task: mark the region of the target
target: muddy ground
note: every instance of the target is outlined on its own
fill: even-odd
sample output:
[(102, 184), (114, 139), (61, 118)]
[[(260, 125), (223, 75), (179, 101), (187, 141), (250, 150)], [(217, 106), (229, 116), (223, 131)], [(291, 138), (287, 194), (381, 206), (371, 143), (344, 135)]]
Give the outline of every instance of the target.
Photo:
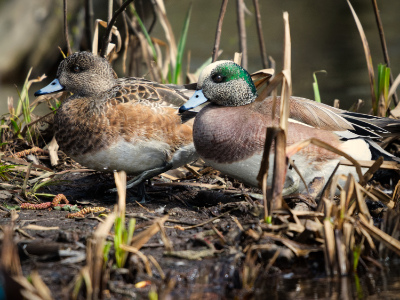
[[(298, 252), (293, 251), (273, 234), (283, 228), (267, 228), (262, 221), (262, 209), (259, 190), (247, 188), (240, 183), (209, 170), (199, 179), (186, 170), (183, 179), (172, 182), (164, 177), (158, 177), (146, 183), (147, 199), (145, 203), (138, 203), (136, 188), (128, 189), (126, 212), (126, 218), (136, 218), (135, 236), (148, 228), (158, 219), (168, 214), (168, 219), (164, 224), (167, 240), (158, 232), (139, 250), (147, 257), (153, 257), (160, 267), (152, 263), (150, 275), (141, 259), (136, 255), (130, 255), (125, 268), (119, 269), (109, 263), (104, 279), (105, 287), (102, 293), (104, 299), (148, 299), (151, 291), (155, 291), (160, 299), (265, 299), (303, 298), (316, 297), (315, 291), (299, 291), (299, 284), (287, 285), (281, 280), (299, 278), (326, 278), (322, 243), (311, 231), (298, 237), (293, 241)], [(14, 240), (18, 247), (24, 277), (29, 276), (33, 270), (37, 270), (43, 281), (49, 288), (54, 299), (70, 299), (79, 273), (86, 264), (86, 246), (88, 240), (107, 214), (89, 214), (82, 218), (71, 219), (66, 217), (69, 211), (45, 210), (18, 210), (15, 228)], [(79, 208), (101, 206), (112, 212), (118, 195), (107, 190), (115, 186), (113, 175), (96, 172), (87, 172), (76, 166), (79, 172), (69, 171), (58, 177), (59, 184), (46, 187), (39, 191), (54, 194), (64, 194), (71, 204), (76, 204)], [(27, 200), (10, 191), (2, 194), (2, 201), (0, 213), (0, 224), (2, 228), (11, 224), (10, 208)], [(377, 294), (376, 289), (371, 289), (368, 274), (382, 274), (382, 268), (367, 262), (361, 273), (361, 283), (370, 294)], [(295, 197), (287, 200), (290, 206), (301, 202), (315, 210), (315, 203)], [(346, 293), (350, 296), (357, 295), (359, 288), (352, 287)], [(336, 295), (338, 291), (321, 291), (321, 295)], [(77, 299), (85, 299), (84, 287)], [(282, 238), (293, 238), (288, 231)], [(115, 253), (111, 245), (110, 262)], [(183, 175), (175, 173), (170, 174), (168, 178)], [(259, 247), (253, 252), (249, 251), (249, 247)], [(144, 287), (139, 287), (135, 284), (144, 282)], [(112, 243), (113, 239), (110, 234), (107, 239)]]

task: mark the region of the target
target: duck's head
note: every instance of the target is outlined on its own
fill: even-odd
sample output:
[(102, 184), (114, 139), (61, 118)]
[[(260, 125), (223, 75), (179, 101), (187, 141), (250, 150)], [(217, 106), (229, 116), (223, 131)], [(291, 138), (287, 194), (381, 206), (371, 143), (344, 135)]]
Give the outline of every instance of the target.
[(184, 106), (183, 106), (178, 110), (181, 112), (191, 109), (207, 101), (222, 106), (239, 106), (251, 103), (257, 98), (257, 92), (250, 75), (247, 71), (237, 64), (231, 61), (224, 60), (222, 61), (214, 62), (202, 70), (197, 86), (197, 90), (195, 93)]
[(89, 52), (77, 52), (61, 61), (57, 71), (56, 79), (52, 81), (49, 85), (41, 89), (35, 93), (35, 96), (56, 92), (64, 90), (71, 92), (79, 96), (88, 96), (88, 97), (100, 94), (110, 89), (114, 86), (116, 77), (115, 73), (106, 59), (99, 56), (96, 56)]

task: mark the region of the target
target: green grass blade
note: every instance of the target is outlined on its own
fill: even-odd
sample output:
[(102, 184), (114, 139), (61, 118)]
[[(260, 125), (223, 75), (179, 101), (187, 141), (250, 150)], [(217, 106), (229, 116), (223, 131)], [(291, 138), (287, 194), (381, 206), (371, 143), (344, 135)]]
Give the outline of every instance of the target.
[(384, 85), (384, 91), (383, 89), (384, 96), (386, 107), (387, 108), (388, 103), (389, 99), (388, 97), (390, 86), (390, 68), (386, 67), (385, 66)]
[(21, 113), (23, 102), (25, 98), (25, 95), (27, 95), (27, 90), (23, 89), (27, 86), (32, 70), (32, 68), (31, 67), (27, 75), (23, 86), (22, 93), (19, 93), (18, 88), (17, 90), (19, 97), (19, 99), (16, 111), (16, 115), (19, 116)]
[(313, 72), (314, 81), (313, 84), (314, 96), (314, 100), (319, 103), (321, 103), (321, 99), (319, 89), (317, 80), (316, 73), (320, 72), (327, 73), (325, 70), (319, 70), (321, 71), (317, 71)]
[(25, 124), (27, 124), (31, 122), (31, 113), (28, 93), (25, 85), (24, 87), (25, 95), (25, 99), (22, 100), (22, 107), (24, 119)]
[(19, 133), (20, 129), (17, 123), (14, 119), (10, 119), (10, 122), (14, 130), (14, 133)]
[(103, 257), (104, 265), (106, 265), (108, 261), (109, 254), (111, 247), (112, 243), (107, 241), (104, 246), (103, 251)]
[(144, 34), (147, 41), (151, 48), (153, 56), (153, 58), (157, 63), (157, 56), (155, 48), (150, 36), (147, 30), (138, 14), (136, 10), (133, 10), (133, 13), (135, 16), (143, 33)]
[(190, 4), (184, 23), (184, 24), (181, 35), (178, 45), (177, 57), (176, 62), (176, 66), (174, 71), (173, 82), (171, 83), (177, 84), (178, 82), (178, 78), (180, 75), (182, 67), (182, 63), (183, 55), (187, 39), (188, 30), (189, 26), (192, 8), (192, 4)]

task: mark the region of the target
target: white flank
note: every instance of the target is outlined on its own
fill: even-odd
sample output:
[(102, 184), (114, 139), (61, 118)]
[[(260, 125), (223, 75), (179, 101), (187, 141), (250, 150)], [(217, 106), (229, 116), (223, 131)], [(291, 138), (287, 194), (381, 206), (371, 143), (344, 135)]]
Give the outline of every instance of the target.
[(117, 143), (105, 150), (102, 150), (95, 153), (90, 153), (82, 155), (78, 155), (72, 158), (86, 167), (105, 172), (112, 172), (115, 170), (124, 170), (129, 174), (137, 175), (147, 170), (156, 168), (164, 165), (170, 155), (168, 144), (156, 141), (131, 143), (124, 140), (125, 139), (120, 139)]
[(359, 160), (370, 160), (372, 159), (372, 155), (371, 153), (369, 144), (363, 139), (361, 138), (357, 138), (359, 139), (354, 139), (346, 141), (341, 144), (340, 149), (341, 150), (353, 157), (354, 159)]

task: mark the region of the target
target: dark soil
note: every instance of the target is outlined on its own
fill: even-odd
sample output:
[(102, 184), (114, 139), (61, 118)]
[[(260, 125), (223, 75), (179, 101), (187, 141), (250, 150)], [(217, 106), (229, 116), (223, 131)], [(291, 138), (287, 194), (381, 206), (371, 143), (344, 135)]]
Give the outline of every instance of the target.
[[(156, 218), (169, 214), (169, 218), (165, 225), (167, 235), (173, 246), (174, 253), (167, 254), (159, 232), (140, 250), (147, 256), (152, 255), (160, 265), (166, 277), (163, 281), (158, 271), (154, 267), (152, 279), (147, 275), (141, 262), (133, 255), (127, 263), (125, 270), (112, 269), (105, 298), (120, 299), (128, 299), (132, 297), (147, 298), (151, 286), (136, 289), (132, 284), (149, 279), (157, 288), (158, 294), (174, 281), (171, 297), (182, 299), (217, 299), (221, 297), (231, 298), (239, 291), (244, 296), (252, 292), (243, 288), (241, 276), (244, 257), (242, 245), (244, 241), (243, 233), (238, 227), (237, 222), (246, 229), (260, 223), (257, 203), (243, 193), (251, 191), (246, 189), (230, 188), (225, 193), (221, 191), (210, 191), (204, 188), (171, 185), (155, 178), (146, 187), (148, 202), (141, 204), (136, 202), (136, 188), (128, 189), (126, 212), (127, 218), (136, 218), (135, 235), (152, 224)], [(18, 233), (15, 238), (19, 251), (24, 276), (28, 276), (34, 269), (38, 271), (43, 280), (50, 289), (54, 299), (68, 299), (74, 283), (74, 279), (85, 264), (86, 240), (91, 236), (103, 217), (96, 217), (89, 215), (80, 219), (66, 219), (67, 211), (45, 210), (20, 210), (15, 225)], [(67, 173), (58, 179), (65, 180), (62, 184), (48, 187), (46, 192), (54, 194), (64, 194), (70, 202), (81, 207), (90, 206), (102, 206), (112, 211), (118, 195), (104, 190), (115, 186), (113, 176), (108, 174), (79, 172), (81, 173)], [(4, 209), (0, 211), (0, 226), (10, 225), (10, 216)], [(192, 260), (190, 255), (186, 257), (178, 257), (181, 250), (192, 250), (203, 255)], [(176, 225), (186, 227), (206, 222), (215, 217), (212, 222), (192, 229), (179, 229)], [(27, 229), (29, 225), (36, 225), (50, 228), (50, 230), (37, 230)], [(12, 199), (8, 199), (3, 207), (17, 204)], [(271, 267), (269, 273), (274, 274), (279, 270)], [(67, 262), (76, 257), (77, 262)], [(216, 236), (215, 231), (219, 232), (222, 238)], [(238, 219), (235, 224), (234, 218)]]
[[(246, 188), (240, 183), (219, 177), (215, 171), (211, 171), (201, 178), (193, 178), (188, 171), (181, 183), (172, 183), (159, 176), (146, 184), (148, 202), (141, 204), (137, 202), (137, 193), (135, 188), (128, 190), (126, 212), (126, 218), (136, 218), (135, 236), (152, 225), (157, 218), (170, 215), (164, 225), (168, 239), (172, 246), (172, 251), (168, 251), (160, 233), (155, 234), (140, 250), (146, 257), (153, 256), (162, 269), (162, 273), (152, 264), (152, 276), (148, 275), (142, 260), (131, 254), (123, 270), (108, 264), (106, 283), (102, 294), (105, 299), (148, 299), (151, 291), (157, 292), (159, 299), (265, 299), (298, 298), (296, 278), (325, 278), (323, 249), (312, 234), (299, 236), (297, 246), (312, 250), (306, 255), (296, 257), (291, 250), (278, 241), (267, 237), (259, 237), (265, 228), (262, 222), (262, 207), (256, 197), (258, 190)], [(14, 240), (18, 247), (23, 274), (26, 278), (35, 269), (50, 290), (54, 299), (70, 299), (78, 274), (86, 264), (86, 246), (88, 240), (105, 216), (97, 214), (90, 214), (78, 219), (65, 218), (69, 211), (45, 210), (20, 210), (16, 219)], [(58, 180), (62, 180), (61, 184), (49, 186), (39, 191), (54, 194), (64, 194), (71, 203), (83, 207), (103, 206), (112, 212), (118, 195), (107, 190), (115, 186), (113, 175), (94, 172), (70, 172), (64, 173)], [(8, 209), (23, 198), (12, 193), (3, 197), (0, 213), (0, 227), (11, 225), (11, 215)], [(213, 190), (201, 186), (207, 184), (218, 185), (225, 179), (227, 189)], [(376, 269), (364, 267), (364, 279)], [(252, 252), (247, 249), (260, 244), (262, 249)], [(356, 296), (358, 288), (352, 288), (346, 294)], [(31, 225), (42, 226), (49, 230), (31, 229)], [(143, 287), (136, 287), (136, 282), (149, 282)], [(269, 261), (279, 251), (276, 261), (269, 265)], [(85, 293), (83, 288), (78, 299), (85, 299)], [(113, 259), (114, 251), (112, 247), (108, 258)], [(314, 203), (303, 200), (308, 206), (315, 207)], [(300, 198), (291, 197), (291, 201), (298, 202)], [(371, 291), (368, 282), (363, 289)], [(375, 294), (376, 287), (368, 294)], [(347, 278), (352, 284), (355, 279)], [(111, 234), (107, 240), (113, 241)], [(321, 291), (319, 295), (324, 295), (325, 291)], [(309, 292), (312, 298), (315, 293)]]

